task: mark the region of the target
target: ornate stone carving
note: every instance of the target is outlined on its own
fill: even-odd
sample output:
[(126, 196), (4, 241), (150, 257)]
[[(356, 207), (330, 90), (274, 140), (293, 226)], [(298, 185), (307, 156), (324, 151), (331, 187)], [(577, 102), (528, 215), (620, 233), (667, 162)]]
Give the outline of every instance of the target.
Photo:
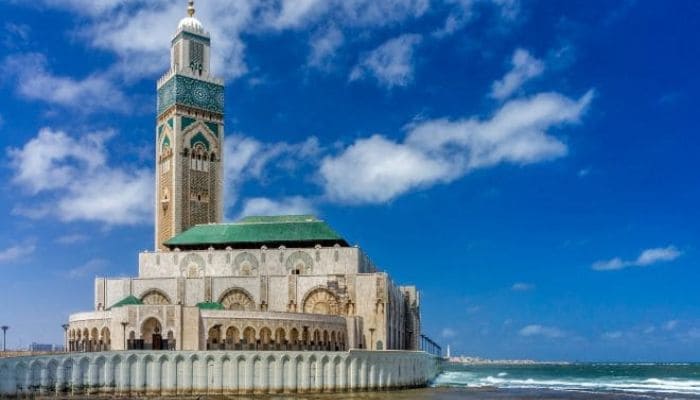
[(141, 300), (143, 304), (148, 305), (167, 305), (171, 304), (169, 298), (163, 293), (157, 290), (153, 289), (148, 291), (142, 296)]
[(312, 257), (307, 253), (303, 251), (296, 251), (287, 257), (285, 264), (287, 272), (297, 271), (301, 274), (309, 274), (313, 272), (313, 268), (314, 262)]
[(244, 276), (248, 276), (257, 275), (259, 264), (257, 258), (252, 254), (248, 252), (242, 252), (237, 255), (234, 260), (234, 273), (238, 275)]
[(255, 302), (252, 298), (247, 292), (242, 289), (238, 288), (234, 288), (227, 291), (221, 298), (219, 302), (227, 309), (232, 310), (237, 310), (241, 311), (246, 310), (251, 311), (255, 310), (256, 306)]
[(307, 294), (303, 303), (303, 310), (305, 313), (322, 314), (334, 315), (339, 313), (339, 306), (337, 297), (330, 291), (324, 288), (317, 288)]
[(182, 259), (179, 265), (180, 267), (181, 276), (189, 278), (198, 278), (204, 276), (205, 264), (205, 260), (199, 255), (195, 253), (190, 253)]

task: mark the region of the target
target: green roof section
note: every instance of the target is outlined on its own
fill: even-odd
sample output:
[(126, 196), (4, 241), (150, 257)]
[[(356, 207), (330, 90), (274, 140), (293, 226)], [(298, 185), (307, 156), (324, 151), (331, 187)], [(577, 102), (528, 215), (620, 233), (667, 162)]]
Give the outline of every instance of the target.
[(347, 246), (345, 239), (334, 231), (328, 224), (312, 215), (286, 215), (282, 216), (249, 216), (234, 223), (197, 225), (165, 242), (166, 246), (173, 248), (178, 247), (187, 248), (218, 247), (229, 246), (239, 248), (266, 245), (274, 246), (281, 245), (308, 245), (312, 246), (317, 244), (326, 245), (338, 244), (342, 246)]
[(132, 305), (141, 305), (143, 304), (141, 300), (136, 297), (132, 295), (130, 295), (121, 300), (110, 307), (109, 306), (108, 310), (121, 307), (123, 306)]
[(225, 310), (224, 306), (220, 303), (216, 302), (201, 302), (197, 304), (197, 308), (204, 310)]

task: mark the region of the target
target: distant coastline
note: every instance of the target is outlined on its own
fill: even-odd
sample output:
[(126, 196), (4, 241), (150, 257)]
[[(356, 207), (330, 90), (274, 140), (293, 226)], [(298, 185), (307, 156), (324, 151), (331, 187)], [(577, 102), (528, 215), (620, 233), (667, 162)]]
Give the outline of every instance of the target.
[(527, 359), (492, 359), (468, 356), (456, 356), (445, 358), (444, 364), (461, 365), (567, 365), (572, 363), (563, 361), (539, 361)]

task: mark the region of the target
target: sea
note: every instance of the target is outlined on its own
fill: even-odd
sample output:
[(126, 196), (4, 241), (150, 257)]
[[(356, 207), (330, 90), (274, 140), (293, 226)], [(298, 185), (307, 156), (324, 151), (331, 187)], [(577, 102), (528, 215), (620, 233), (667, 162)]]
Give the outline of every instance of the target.
[(478, 399), (671, 399), (700, 399), (700, 363), (572, 363), (564, 364), (488, 365), (450, 365), (435, 381), (432, 388), (445, 395), (438, 399), (455, 399), (459, 398)]
[(594, 400), (673, 399), (700, 399), (700, 363), (676, 363), (666, 364), (644, 363), (573, 363), (565, 364), (491, 365), (469, 365), (449, 366), (428, 388), (398, 391), (294, 396), (271, 396), (267, 399), (285, 399), (312, 400), (316, 399), (343, 400), (476, 400), (486, 399), (503, 400), (514, 399), (581, 400), (590, 399)]

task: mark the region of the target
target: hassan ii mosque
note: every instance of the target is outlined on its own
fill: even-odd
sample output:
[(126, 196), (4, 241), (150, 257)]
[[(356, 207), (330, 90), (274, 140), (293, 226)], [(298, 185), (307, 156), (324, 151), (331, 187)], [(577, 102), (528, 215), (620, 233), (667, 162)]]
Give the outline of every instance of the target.
[(223, 223), (224, 82), (210, 75), (210, 36), (195, 17), (194, 1), (189, 0), (188, 16), (181, 20), (172, 39), (170, 69), (157, 83), (155, 198), (155, 250), (140, 253), (137, 278), (96, 278), (93, 310), (72, 314), (65, 326), (67, 353), (0, 358), (0, 398), (33, 398), (37, 396), (120, 396), (124, 397), (326, 392), (389, 389), (424, 386), (439, 373), (439, 358), (420, 349), (424, 347), (440, 348), (421, 334), (419, 291), (413, 286), (397, 286), (384, 271), (379, 271), (360, 248), (351, 245), (325, 222), (311, 215), (250, 216), (234, 223)]
[(250, 216), (233, 223), (223, 223), (223, 192), (224, 88), (222, 80), (212, 76), (210, 69), (210, 35), (194, 16), (194, 5), (190, 0), (188, 16), (181, 20), (172, 39), (170, 68), (157, 83), (155, 210), (155, 251), (140, 253), (138, 276), (131, 278), (96, 278), (94, 286), (94, 310), (71, 314), (66, 334), (69, 353), (95, 353), (119, 350), (170, 350), (204, 352), (216, 350), (337, 352), (371, 350), (419, 350), (421, 342), (420, 299), (416, 287), (396, 285), (386, 272), (379, 271), (360, 247), (350, 245), (325, 222), (311, 215)]

